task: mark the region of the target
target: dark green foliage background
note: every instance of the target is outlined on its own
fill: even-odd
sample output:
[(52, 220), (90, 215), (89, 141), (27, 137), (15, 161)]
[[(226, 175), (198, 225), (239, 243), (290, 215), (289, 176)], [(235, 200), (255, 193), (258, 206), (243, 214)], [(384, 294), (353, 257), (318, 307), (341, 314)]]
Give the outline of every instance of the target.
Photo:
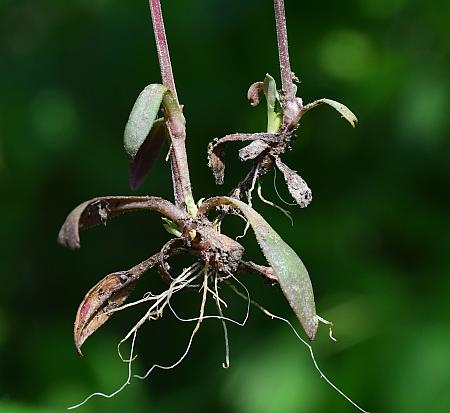
[[(294, 151), (284, 160), (310, 183), (315, 199), (307, 210), (292, 209), (296, 223), (293, 228), (282, 214), (256, 201), (255, 206), (301, 256), (311, 273), (319, 314), (336, 322), (337, 345), (328, 340), (326, 327), (321, 329), (314, 345), (320, 365), (341, 388), (372, 412), (420, 413), (450, 411), (450, 315), (449, 309), (450, 265), (450, 202), (449, 71), (450, 1), (367, 0), (316, 2), (286, 0), (292, 66), (302, 81), (299, 92), (306, 102), (324, 96), (344, 102), (359, 116), (360, 124), (354, 131), (329, 108), (321, 108), (304, 117)], [(167, 237), (156, 214), (129, 215), (83, 235), (81, 251), (69, 252), (55, 244), (56, 234), (67, 213), (79, 202), (98, 195), (128, 194), (126, 158), (122, 151), (122, 132), (133, 102), (145, 84), (160, 82), (147, 2), (110, 0), (34, 1), (1, 0), (0, 5), (0, 189), (1, 193), (0, 404), (1, 413), (57, 413), (94, 391), (114, 391), (126, 378), (126, 366), (116, 357), (116, 343), (141, 313), (132, 311), (116, 317), (85, 345), (85, 358), (79, 359), (72, 343), (72, 321), (83, 294), (105, 274), (130, 267), (155, 252)], [(188, 149), (196, 198), (227, 192), (249, 166), (241, 164), (230, 146), (225, 187), (216, 187), (206, 164), (206, 145), (212, 138), (236, 131), (262, 131), (265, 126), (264, 108), (251, 109), (245, 98), (246, 88), (269, 72), (279, 78), (271, 0), (167, 0), (163, 2), (178, 90), (188, 121)], [(351, 412), (356, 411), (319, 378), (304, 347), (284, 324), (269, 320), (254, 309), (246, 328), (230, 326), (232, 367), (223, 371), (223, 341), (220, 322), (205, 321), (188, 358), (174, 372), (155, 371), (146, 382), (136, 381), (113, 400), (94, 399), (79, 412), (225, 412), (246, 413)], [(155, 362), (172, 363), (184, 350), (192, 326), (168, 318), (145, 326), (138, 340), (135, 368), (141, 373)], [(258, 279), (242, 275), (254, 298), (274, 311), (295, 320), (278, 289), (266, 286)], [(168, 165), (161, 159), (141, 192), (172, 198)], [(198, 313), (198, 295), (188, 292), (175, 300), (175, 306), (185, 317)], [(135, 297), (163, 285), (155, 273), (148, 273)], [(233, 317), (242, 317), (246, 305), (224, 290)], [(248, 256), (260, 259), (252, 233), (246, 239)], [(271, 174), (264, 180), (264, 195), (275, 201)], [(230, 219), (229, 231), (240, 232), (243, 222)], [(280, 181), (280, 192), (289, 196)]]

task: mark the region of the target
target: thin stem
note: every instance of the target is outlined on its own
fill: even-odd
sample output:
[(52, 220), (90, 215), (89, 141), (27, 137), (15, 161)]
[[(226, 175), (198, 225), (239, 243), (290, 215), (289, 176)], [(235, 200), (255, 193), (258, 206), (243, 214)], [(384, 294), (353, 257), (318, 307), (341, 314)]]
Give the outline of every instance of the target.
[(151, 12), (156, 44), (158, 56), (161, 72), (163, 84), (172, 91), (178, 103), (178, 100), (174, 78), (172, 69), (170, 56), (163, 18), (161, 7), (160, 0), (149, 0), (149, 4)]
[(172, 93), (172, 97), (166, 96), (164, 103), (166, 123), (172, 143), (170, 155), (173, 187), (175, 200), (175, 204), (180, 208), (187, 209), (189, 213), (195, 213), (189, 205), (194, 204), (190, 179), (185, 142), (186, 137), (185, 122), (181, 107), (178, 100), (165, 30), (160, 0), (149, 0), (155, 38), (163, 85), (170, 89)]
[(274, 0), (275, 15), (279, 58), (282, 87), (285, 97), (288, 101), (293, 99), (294, 97), (292, 74), (289, 57), (288, 44), (287, 32), (285, 14), (284, 0)]

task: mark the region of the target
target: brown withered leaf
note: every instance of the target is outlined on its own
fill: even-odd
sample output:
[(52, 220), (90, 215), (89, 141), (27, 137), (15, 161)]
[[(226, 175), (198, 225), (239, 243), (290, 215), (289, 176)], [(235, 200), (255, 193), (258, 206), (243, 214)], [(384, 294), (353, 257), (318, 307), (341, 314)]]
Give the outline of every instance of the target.
[(208, 151), (208, 164), (211, 168), (217, 184), (222, 185), (224, 180), (225, 164), (223, 160), (224, 154), (223, 145), (229, 142), (242, 142), (260, 140), (266, 142), (275, 142), (279, 139), (278, 135), (269, 133), (255, 133), (251, 134), (247, 133), (237, 133), (224, 136), (224, 137), (216, 139), (209, 144)]
[(270, 145), (263, 141), (259, 139), (257, 140), (250, 143), (250, 144), (239, 150), (239, 158), (243, 161), (254, 159), (258, 156), (264, 151), (270, 147)]
[(272, 267), (263, 266), (255, 263), (251, 261), (241, 261), (239, 264), (238, 270), (244, 272), (252, 272), (256, 273), (264, 278), (267, 283), (274, 285), (278, 283), (278, 279)]
[(260, 102), (261, 98), (264, 94), (264, 82), (254, 82), (249, 88), (247, 94), (247, 98), (250, 102), (251, 106), (257, 106)]
[(120, 306), (125, 301), (132, 291), (137, 281), (142, 274), (154, 266), (158, 262), (159, 253), (154, 255), (127, 271), (122, 271), (110, 274), (105, 277), (92, 288), (86, 295), (80, 305), (77, 312), (74, 325), (74, 339), (76, 348), (80, 355), (82, 355), (81, 348), (86, 339), (102, 326), (109, 319), (112, 314), (110, 311)]
[(170, 267), (166, 260), (171, 257), (179, 254), (179, 252), (183, 251), (183, 248), (179, 248), (175, 249), (174, 245), (180, 242), (183, 247), (185, 246), (185, 240), (179, 237), (177, 238), (173, 238), (168, 241), (161, 249), (158, 255), (158, 269), (162, 279), (170, 285), (174, 280), (169, 271)]
[(277, 157), (275, 159), (276, 165), (281, 172), (282, 172), (290, 193), (294, 199), (301, 208), (304, 208), (308, 206), (312, 200), (312, 193), (306, 182), (295, 171), (291, 169), (286, 165)]
[(79, 230), (87, 229), (101, 223), (105, 223), (109, 220), (124, 213), (142, 210), (154, 210), (160, 212), (174, 221), (177, 222), (186, 217), (185, 213), (168, 201), (158, 197), (142, 196), (111, 196), (94, 198), (79, 205), (69, 214), (58, 235), (58, 242), (71, 249), (78, 249), (80, 246)]

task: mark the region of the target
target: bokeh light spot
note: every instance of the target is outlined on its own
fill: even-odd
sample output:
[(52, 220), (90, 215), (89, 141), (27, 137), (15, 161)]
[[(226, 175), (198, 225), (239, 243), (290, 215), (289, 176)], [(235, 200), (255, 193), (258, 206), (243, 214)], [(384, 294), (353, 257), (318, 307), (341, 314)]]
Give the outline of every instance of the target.
[(367, 15), (371, 17), (380, 18), (388, 18), (393, 16), (401, 11), (404, 7), (406, 3), (406, 0), (358, 0), (362, 11)]
[(375, 58), (370, 40), (363, 34), (356, 31), (348, 30), (340, 30), (329, 33), (324, 39), (320, 48), (319, 57), (322, 70), (330, 76), (349, 81), (358, 81), (367, 75), (372, 69), (372, 64)]
[(31, 120), (33, 128), (39, 141), (46, 147), (55, 149), (67, 146), (75, 135), (78, 127), (78, 119), (74, 103), (70, 97), (65, 91), (59, 90), (45, 90), (37, 95), (31, 103)]

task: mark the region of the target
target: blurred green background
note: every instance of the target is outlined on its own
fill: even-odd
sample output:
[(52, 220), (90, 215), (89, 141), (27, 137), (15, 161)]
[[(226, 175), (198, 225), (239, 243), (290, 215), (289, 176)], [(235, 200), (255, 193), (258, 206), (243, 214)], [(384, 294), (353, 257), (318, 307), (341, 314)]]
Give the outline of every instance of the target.
[[(294, 228), (280, 212), (256, 201), (254, 205), (305, 260), (313, 282), (319, 314), (335, 322), (336, 345), (327, 338), (327, 328), (321, 328), (314, 346), (319, 364), (334, 382), (370, 412), (416, 413), (425, 411), (450, 412), (450, 216), (450, 124), (449, 120), (450, 64), (450, 1), (358, 0), (325, 3), (286, 0), (292, 66), (302, 81), (299, 91), (305, 101), (326, 97), (346, 103), (361, 120), (355, 131), (331, 109), (322, 107), (304, 117), (294, 150), (283, 159), (309, 182), (315, 200), (305, 211), (290, 207), (295, 219)], [(0, 413), (58, 413), (95, 391), (112, 392), (125, 381), (127, 366), (118, 359), (115, 345), (144, 310), (120, 313), (86, 343), (84, 359), (77, 355), (72, 342), (72, 323), (78, 304), (88, 289), (106, 273), (127, 269), (153, 253), (168, 239), (156, 214), (128, 215), (82, 235), (82, 250), (73, 253), (56, 245), (56, 235), (67, 213), (78, 203), (98, 195), (129, 194), (127, 161), (122, 151), (122, 132), (133, 102), (144, 85), (160, 82), (147, 2), (109, 0), (35, 1), (1, 0), (0, 5), (0, 179), (2, 228), (0, 256), (2, 284), (0, 295)], [(145, 381), (136, 380), (113, 400), (95, 398), (78, 410), (82, 412), (212, 412), (252, 413), (351, 412), (357, 411), (320, 379), (305, 348), (286, 326), (252, 309), (246, 328), (230, 325), (231, 369), (223, 370), (224, 345), (220, 322), (206, 320), (187, 359), (173, 371), (156, 371)], [(227, 153), (228, 166), (224, 188), (216, 187), (206, 163), (206, 146), (212, 138), (238, 131), (262, 131), (265, 127), (265, 108), (251, 108), (245, 98), (248, 86), (269, 72), (279, 79), (272, 5), (270, 0), (163, 0), (163, 5), (178, 90), (188, 122), (188, 151), (196, 198), (227, 192), (246, 169), (231, 146)], [(193, 324), (176, 322), (168, 313), (163, 320), (147, 324), (138, 337), (135, 370), (142, 373), (155, 362), (171, 364), (183, 353)], [(253, 297), (276, 313), (296, 321), (280, 292), (249, 275), (242, 276)], [(168, 166), (161, 158), (140, 193), (172, 197)], [(173, 303), (184, 316), (194, 316), (198, 310), (198, 294), (183, 293)], [(134, 297), (164, 286), (154, 271), (146, 275)], [(224, 291), (231, 317), (242, 318), (246, 303)], [(250, 232), (245, 241), (248, 257), (262, 261)], [(272, 173), (264, 180), (264, 195), (276, 202)], [(229, 219), (227, 229), (236, 234), (243, 230), (242, 221)], [(278, 184), (282, 196), (289, 197), (280, 177)]]

